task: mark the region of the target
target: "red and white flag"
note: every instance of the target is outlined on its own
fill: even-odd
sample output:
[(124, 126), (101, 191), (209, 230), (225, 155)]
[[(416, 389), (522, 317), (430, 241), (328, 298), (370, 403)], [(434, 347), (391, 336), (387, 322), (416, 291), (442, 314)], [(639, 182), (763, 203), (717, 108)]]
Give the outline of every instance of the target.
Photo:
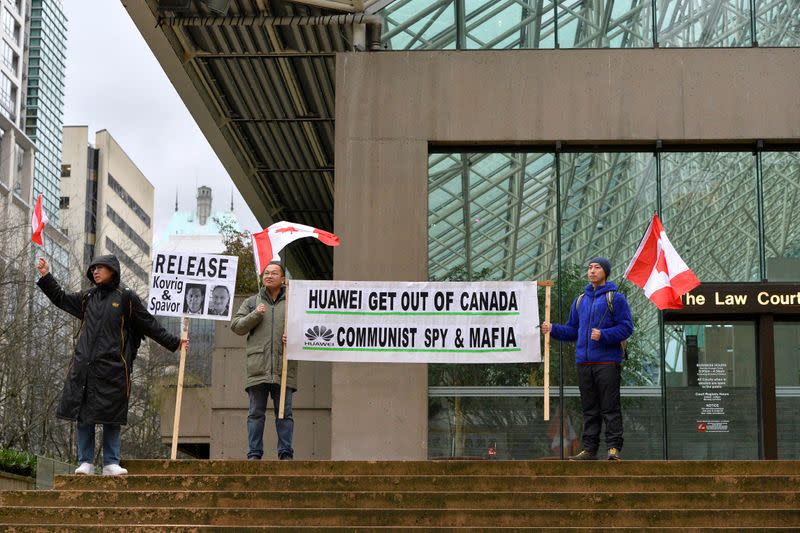
[(32, 235), (31, 240), (38, 245), (43, 246), (42, 233), (44, 227), (48, 220), (42, 206), (42, 195), (39, 193), (32, 216), (31, 223)]
[(660, 219), (655, 213), (642, 241), (625, 273), (625, 277), (644, 290), (645, 294), (660, 309), (679, 309), (683, 307), (681, 296), (699, 285), (700, 281), (692, 271), (681, 258), (668, 239)]
[(252, 235), (255, 261), (257, 270), (260, 275), (266, 265), (273, 260), (280, 261), (279, 252), (288, 244), (298, 239), (308, 237), (316, 238), (330, 246), (338, 246), (340, 242), (339, 237), (332, 233), (309, 226), (283, 221), (272, 224), (267, 229)]

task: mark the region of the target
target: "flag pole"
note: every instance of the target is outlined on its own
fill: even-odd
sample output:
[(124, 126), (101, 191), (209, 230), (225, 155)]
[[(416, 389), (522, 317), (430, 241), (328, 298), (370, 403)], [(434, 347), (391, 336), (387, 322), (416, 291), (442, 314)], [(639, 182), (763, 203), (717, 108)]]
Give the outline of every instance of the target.
[[(186, 343), (181, 342), (178, 378), (176, 393), (176, 400), (173, 423), (173, 428), (170, 460), (175, 460), (177, 455), (178, 437), (184, 380), (184, 376), (186, 357)], [(188, 339), (188, 318), (184, 316), (181, 320), (181, 341)]]
[[(546, 422), (550, 420), (550, 397), (549, 393), (550, 383), (550, 334), (549, 332), (544, 335), (544, 355), (543, 359), (544, 369), (543, 404), (543, 418)], [(551, 294), (551, 289), (555, 282), (551, 280), (537, 282), (537, 286), (545, 286), (545, 322), (550, 322)]]
[(286, 339), (286, 336), (288, 328), (289, 296), (289, 280), (286, 281), (285, 296), (285, 313), (283, 341), (281, 380), (279, 414), (277, 418), (284, 419), (284, 414), (287, 380), (288, 358)]

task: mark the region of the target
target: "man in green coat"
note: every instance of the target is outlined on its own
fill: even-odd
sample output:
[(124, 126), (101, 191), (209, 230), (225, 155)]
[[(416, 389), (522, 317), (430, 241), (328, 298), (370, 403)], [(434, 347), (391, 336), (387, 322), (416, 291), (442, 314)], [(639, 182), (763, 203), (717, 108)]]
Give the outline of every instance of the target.
[(248, 459), (257, 460), (263, 457), (263, 437), (268, 397), (272, 397), (278, 441), (277, 451), (279, 460), (289, 460), (293, 458), (292, 438), (293, 434), (292, 395), (297, 388), (297, 361), (290, 361), (287, 370), (287, 385), (283, 420), (278, 417), (282, 365), (283, 359), (285, 314), (286, 307), (285, 294), (285, 273), (280, 262), (272, 261), (262, 271), (262, 287), (257, 294), (246, 299), (239, 308), (231, 324), (232, 331), (239, 335), (247, 335), (246, 360), (246, 390), (249, 396), (248, 431), (249, 448)]

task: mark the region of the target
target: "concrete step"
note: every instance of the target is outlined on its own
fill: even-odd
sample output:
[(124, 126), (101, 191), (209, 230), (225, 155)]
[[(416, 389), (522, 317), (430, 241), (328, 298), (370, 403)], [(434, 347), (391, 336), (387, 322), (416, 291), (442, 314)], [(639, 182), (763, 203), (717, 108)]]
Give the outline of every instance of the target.
[(538, 509), (542, 508), (557, 509), (738, 509), (747, 508), (800, 509), (800, 492), (597, 492), (587, 493), (565, 492), (411, 492), (390, 491), (370, 492), (337, 491), (333, 492), (309, 491), (175, 491), (26, 491), (0, 492), (0, 507), (123, 507), (246, 508), (257, 509), (306, 508), (378, 509), (382, 508), (447, 509)]
[(230, 526), (361, 526), (472, 527), (496, 528), (503, 527), (613, 527), (663, 527), (670, 526), (699, 527), (748, 527), (793, 526), (800, 529), (800, 510), (750, 509), (723, 510), (713, 509), (664, 509), (652, 510), (604, 509), (600, 510), (500, 509), (445, 510), (437, 509), (258, 509), (238, 508), (221, 509), (209, 508), (111, 508), (103, 507), (71, 508), (12, 507), (0, 509), (0, 524), (92, 524), (186, 526), (196, 524)]
[(260, 491), (271, 490), (296, 491), (417, 491), (442, 492), (465, 491), (493, 492), (544, 492), (557, 490), (561, 492), (728, 492), (752, 491), (791, 492), (800, 490), (800, 475), (672, 475), (668, 476), (622, 475), (525, 476), (393, 475), (157, 475), (129, 475), (115, 477), (93, 476), (55, 476), (54, 488), (60, 490), (103, 490), (107, 491), (178, 490)]
[[(488, 531), (500, 531), (504, 533), (542, 531), (550, 533), (596, 533), (644, 531), (650, 533), (664, 532), (671, 533), (719, 533), (733, 531), (738, 533), (777, 532), (788, 532), (797, 533), (797, 527), (688, 527), (684, 526), (666, 527), (548, 527), (537, 526), (529, 527), (498, 527), (486, 528), (474, 527), (394, 526), (387, 527), (295, 526), (184, 526), (171, 525), (167, 530), (171, 533), (196, 533), (208, 531), (232, 531), (246, 533), (260, 533), (264, 531), (324, 531), (328, 533), (385, 533), (389, 531), (434, 531), (438, 533), (484, 533)], [(46, 526), (19, 524), (7, 526), (3, 531), (10, 533), (164, 533), (166, 527), (140, 525), (86, 526), (71, 524), (50, 524)]]
[(162, 460), (129, 460), (122, 463), (132, 474), (303, 474), (311, 475), (328, 474), (345, 475), (349, 474), (374, 475), (380, 474), (453, 475), (589, 475), (623, 474), (628, 475), (720, 475), (733, 474), (766, 475), (771, 474), (800, 475), (800, 461), (624, 461), (615, 462), (603, 460), (578, 462), (574, 461), (332, 461), (255, 461), (183, 460), (176, 461)]

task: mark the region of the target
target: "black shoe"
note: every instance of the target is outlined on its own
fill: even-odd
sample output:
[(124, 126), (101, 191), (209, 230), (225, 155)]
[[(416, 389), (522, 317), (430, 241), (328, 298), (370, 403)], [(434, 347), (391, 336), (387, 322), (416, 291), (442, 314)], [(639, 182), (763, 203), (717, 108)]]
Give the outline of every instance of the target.
[(284, 455), (279, 456), (279, 460), (293, 460), (293, 456), (291, 455), (286, 454)]
[(612, 448), (608, 449), (608, 460), (613, 460), (617, 461), (621, 460), (621, 458), (619, 454), (619, 449), (615, 448)]
[(588, 450), (582, 450), (581, 452), (575, 455), (567, 457), (570, 461), (581, 461), (596, 460), (597, 458), (596, 453), (587, 451)]

